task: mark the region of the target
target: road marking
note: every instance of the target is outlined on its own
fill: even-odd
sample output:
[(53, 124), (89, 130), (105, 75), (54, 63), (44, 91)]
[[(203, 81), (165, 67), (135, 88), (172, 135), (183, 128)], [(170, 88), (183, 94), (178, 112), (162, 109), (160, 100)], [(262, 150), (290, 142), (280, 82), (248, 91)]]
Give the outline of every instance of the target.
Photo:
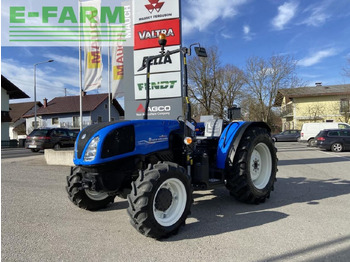
[(321, 151), (320, 149), (320, 152), (333, 156), (340, 157), (340, 158), (344, 158), (350, 161), (350, 157), (348, 156), (338, 155), (338, 153), (329, 152), (325, 151)]

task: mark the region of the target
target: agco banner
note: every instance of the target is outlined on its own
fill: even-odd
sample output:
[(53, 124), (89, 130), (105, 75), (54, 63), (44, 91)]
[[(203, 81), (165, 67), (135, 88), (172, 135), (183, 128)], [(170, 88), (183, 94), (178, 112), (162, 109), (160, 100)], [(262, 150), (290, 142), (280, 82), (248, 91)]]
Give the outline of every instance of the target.
[[(146, 70), (143, 66), (149, 56), (159, 55), (160, 47), (158, 43), (158, 38), (161, 33), (167, 35), (167, 44), (164, 49), (171, 51), (181, 48), (180, 0), (133, 0), (134, 28), (134, 89), (128, 91), (129, 94), (125, 104), (127, 119), (142, 118), (145, 111), (146, 85)], [(149, 117), (155, 119), (175, 119), (182, 114), (182, 92), (181, 57), (179, 53), (174, 55), (156, 59), (151, 62), (150, 75), (150, 98)]]

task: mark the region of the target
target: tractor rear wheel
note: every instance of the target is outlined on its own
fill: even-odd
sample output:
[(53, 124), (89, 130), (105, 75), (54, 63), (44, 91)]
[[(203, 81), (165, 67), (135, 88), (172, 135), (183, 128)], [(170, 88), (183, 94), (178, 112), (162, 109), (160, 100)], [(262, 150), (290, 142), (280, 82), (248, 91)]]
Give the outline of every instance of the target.
[(104, 192), (99, 192), (82, 188), (82, 175), (79, 167), (74, 167), (72, 172), (70, 176), (67, 176), (67, 184), (66, 188), (69, 198), (74, 204), (83, 209), (90, 210), (98, 210), (106, 207), (109, 203), (113, 203), (115, 196), (111, 196)]
[(229, 163), (226, 172), (226, 186), (229, 190), (231, 195), (235, 197), (237, 200), (248, 203), (258, 204), (265, 201), (270, 196), (270, 192), (274, 189), (274, 182), (276, 181), (277, 163), (276, 149), (270, 136), (265, 128), (257, 127), (252, 127), (246, 131), (241, 140), (235, 154), (232, 148), (229, 154)]
[(147, 236), (158, 239), (176, 234), (181, 225), (184, 225), (187, 217), (189, 215), (191, 206), (193, 201), (190, 181), (184, 168), (174, 163), (168, 162), (159, 162), (154, 165), (149, 165), (147, 169), (141, 171), (136, 181), (132, 182), (132, 189), (128, 197), (129, 206), (127, 210), (130, 217), (131, 224), (141, 233)]

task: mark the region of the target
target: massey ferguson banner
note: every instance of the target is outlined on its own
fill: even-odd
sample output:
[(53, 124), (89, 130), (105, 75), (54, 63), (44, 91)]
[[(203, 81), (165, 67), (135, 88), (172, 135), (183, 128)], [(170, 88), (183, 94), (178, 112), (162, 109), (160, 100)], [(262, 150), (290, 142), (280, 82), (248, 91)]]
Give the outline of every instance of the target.
[(134, 15), (134, 23), (137, 24), (143, 23), (160, 20), (171, 19), (180, 17), (179, 6), (179, 2), (176, 0), (137, 0), (136, 3)]
[(103, 66), (102, 63), (101, 46), (99, 41), (100, 29), (100, 17), (98, 13), (94, 14), (94, 10), (99, 10), (101, 7), (101, 0), (93, 0), (91, 1), (80, 2), (81, 7), (87, 7), (91, 8), (90, 15), (94, 17), (94, 19), (88, 20), (87, 26), (90, 30), (84, 30), (84, 39), (85, 43), (84, 48), (84, 65), (85, 70), (84, 75), (84, 87), (83, 89), (85, 92), (93, 90), (101, 87)]

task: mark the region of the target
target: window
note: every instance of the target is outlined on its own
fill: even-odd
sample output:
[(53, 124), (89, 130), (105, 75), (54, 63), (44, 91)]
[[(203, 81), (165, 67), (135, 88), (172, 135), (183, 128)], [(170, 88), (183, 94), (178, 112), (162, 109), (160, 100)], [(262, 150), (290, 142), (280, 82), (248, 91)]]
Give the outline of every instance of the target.
[(340, 112), (342, 113), (346, 113), (350, 111), (349, 104), (349, 99), (347, 98), (343, 98), (345, 99), (341, 99), (340, 102)]
[(58, 125), (59, 123), (59, 118), (57, 117), (53, 118), (52, 119), (52, 125)]
[(108, 104), (105, 104), (104, 107), (106, 109), (108, 109)]
[[(35, 121), (32, 121), (32, 126), (34, 129), (35, 125)], [(36, 121), (36, 126), (39, 127), (39, 121)]]
[(78, 116), (73, 116), (73, 127), (79, 127), (80, 125), (80, 117)]
[(97, 121), (99, 123), (103, 122), (102, 121), (102, 116), (98, 116)]
[(337, 131), (330, 131), (328, 134), (328, 136), (333, 136), (331, 137), (338, 136), (339, 136), (339, 132)]
[(341, 137), (342, 136), (345, 136), (350, 137), (350, 131), (348, 130), (344, 130), (340, 132)]
[(345, 124), (338, 124), (338, 128), (341, 129), (349, 129), (350, 127), (349, 125)]
[(115, 118), (113, 117), (111, 117), (111, 121), (115, 121)]

